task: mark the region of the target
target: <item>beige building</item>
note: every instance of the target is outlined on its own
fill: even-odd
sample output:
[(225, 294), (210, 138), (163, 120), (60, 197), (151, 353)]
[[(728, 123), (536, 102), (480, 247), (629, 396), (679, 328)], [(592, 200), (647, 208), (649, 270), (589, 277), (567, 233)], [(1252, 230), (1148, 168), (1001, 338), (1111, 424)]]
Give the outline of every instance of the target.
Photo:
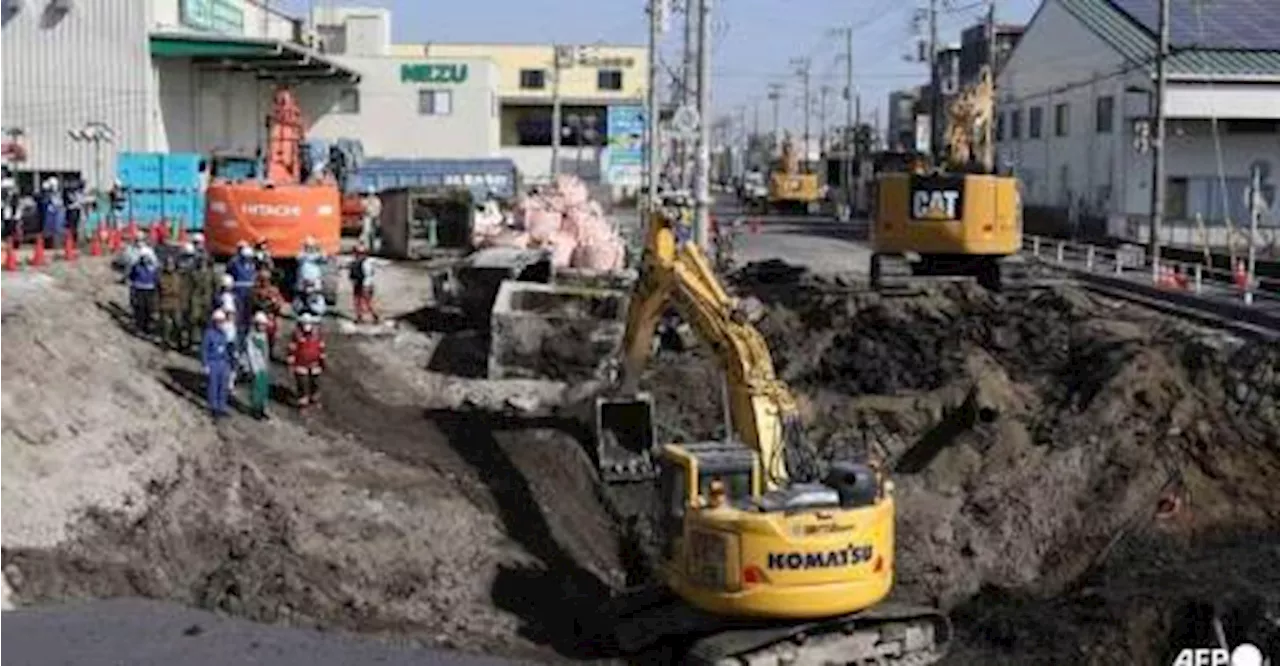
[[(562, 106), (560, 172), (577, 173), (589, 180), (601, 179), (623, 188), (636, 187), (639, 183), (643, 147), (635, 133), (643, 126), (643, 108), (648, 82), (647, 51), (644, 46), (593, 45), (565, 48), (559, 73), (559, 94)], [(433, 43), (392, 45), (391, 53), (399, 58), (462, 59), (488, 59), (496, 65), (497, 75), (500, 156), (512, 158), (526, 177), (535, 180), (551, 174), (552, 102), (556, 88), (555, 45), (546, 44)]]

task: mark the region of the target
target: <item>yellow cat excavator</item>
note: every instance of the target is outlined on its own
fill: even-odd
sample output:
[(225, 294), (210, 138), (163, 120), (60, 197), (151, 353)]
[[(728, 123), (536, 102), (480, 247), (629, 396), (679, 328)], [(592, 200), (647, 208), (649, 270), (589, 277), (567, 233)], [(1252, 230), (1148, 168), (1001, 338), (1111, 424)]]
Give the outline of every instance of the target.
[[(886, 602), (895, 574), (893, 483), (872, 462), (834, 462), (824, 467), (806, 444), (795, 401), (787, 386), (776, 377), (769, 349), (742, 306), (721, 286), (705, 253), (678, 230), (687, 223), (687, 206), (655, 212), (648, 226), (643, 267), (628, 307), (619, 392), (597, 401), (598, 460), (607, 479), (615, 480), (650, 469), (656, 474), (660, 500), (658, 585), (624, 594), (577, 623), (581, 642), (635, 655), (676, 646), (685, 664), (929, 664), (941, 658), (950, 638), (950, 621), (937, 609)], [(724, 441), (664, 443), (654, 451), (651, 400), (635, 391), (637, 379), (651, 352), (656, 325), (671, 305), (709, 346), (723, 365), (730, 436)]]
[(996, 174), (994, 148), (987, 134), (992, 121), (994, 93), (991, 72), (984, 67), (977, 83), (964, 90), (948, 108), (947, 140), (950, 156), (937, 170), (916, 167), (882, 172), (877, 176), (870, 236), (873, 253), (869, 269), (872, 286), (878, 288), (914, 281), (906, 276), (931, 278), (948, 277), (974, 278), (987, 289), (1000, 289), (1003, 283), (1002, 267), (1008, 265), (1006, 259), (1022, 250), (1021, 206), (1017, 182), (1013, 176)]

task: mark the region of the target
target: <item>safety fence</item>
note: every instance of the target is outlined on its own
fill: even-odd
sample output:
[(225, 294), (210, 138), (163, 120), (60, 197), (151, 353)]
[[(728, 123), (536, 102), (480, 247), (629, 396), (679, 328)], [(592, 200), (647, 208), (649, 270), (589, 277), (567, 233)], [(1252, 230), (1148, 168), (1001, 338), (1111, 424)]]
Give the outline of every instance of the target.
[(1147, 301), (1159, 301), (1221, 319), (1244, 322), (1254, 327), (1280, 333), (1280, 288), (1273, 283), (1260, 282), (1244, 260), (1238, 260), (1231, 270), (1225, 270), (1201, 263), (1161, 259), (1153, 265), (1144, 248), (1132, 245), (1107, 247), (1031, 235), (1024, 237), (1024, 254), (1041, 264), (1069, 271), (1077, 278), (1092, 286), (1114, 292), (1127, 292)]

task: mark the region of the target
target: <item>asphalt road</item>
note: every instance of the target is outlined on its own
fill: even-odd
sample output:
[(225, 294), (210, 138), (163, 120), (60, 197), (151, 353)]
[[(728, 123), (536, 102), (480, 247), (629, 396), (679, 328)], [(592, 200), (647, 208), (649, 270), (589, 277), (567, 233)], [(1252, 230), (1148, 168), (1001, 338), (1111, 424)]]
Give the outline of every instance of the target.
[(169, 603), (139, 599), (112, 599), (73, 605), (8, 611), (3, 614), (3, 624), (10, 638), (3, 651), (5, 666), (219, 666), (260, 664), (266, 666), (349, 666), (357, 664), (380, 664), (384, 666), (507, 666), (523, 663), (444, 651), (398, 647), (360, 639), (307, 630), (275, 627), (227, 618)]

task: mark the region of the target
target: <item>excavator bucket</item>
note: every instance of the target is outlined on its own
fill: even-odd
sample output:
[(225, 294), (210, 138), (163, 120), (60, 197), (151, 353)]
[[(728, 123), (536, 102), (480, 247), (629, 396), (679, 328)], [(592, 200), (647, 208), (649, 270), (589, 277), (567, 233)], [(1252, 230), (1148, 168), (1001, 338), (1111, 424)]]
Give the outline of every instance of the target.
[(621, 483), (642, 481), (654, 478), (657, 470), (652, 457), (656, 439), (653, 418), (653, 400), (646, 392), (633, 395), (621, 396), (597, 397), (595, 401), (594, 420), (594, 457), (602, 479), (607, 483)]

